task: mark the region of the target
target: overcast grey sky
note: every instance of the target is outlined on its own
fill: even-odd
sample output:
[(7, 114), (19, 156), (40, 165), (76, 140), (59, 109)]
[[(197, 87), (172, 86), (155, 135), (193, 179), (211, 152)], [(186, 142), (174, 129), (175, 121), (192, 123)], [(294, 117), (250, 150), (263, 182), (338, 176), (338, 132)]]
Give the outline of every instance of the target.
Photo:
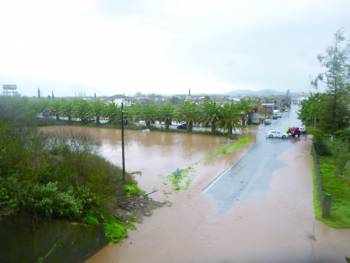
[(169, 94), (186, 93), (189, 88), (195, 93), (221, 93), (239, 89), (268, 89), (301, 91), (309, 89), (310, 76), (315, 76), (320, 70), (316, 55), (323, 52), (333, 41), (333, 35), (338, 28), (345, 28), (348, 37), (350, 30), (350, 0), (344, 0), (205, 0), (136, 0), (124, 1), (102, 0), (30, 0), (0, 0), (0, 83), (18, 83), (21, 94), (36, 95), (37, 86), (47, 95), (53, 88), (57, 96), (70, 95), (83, 91), (90, 95), (95, 92), (99, 95), (110, 95), (118, 93), (132, 94), (136, 92)]

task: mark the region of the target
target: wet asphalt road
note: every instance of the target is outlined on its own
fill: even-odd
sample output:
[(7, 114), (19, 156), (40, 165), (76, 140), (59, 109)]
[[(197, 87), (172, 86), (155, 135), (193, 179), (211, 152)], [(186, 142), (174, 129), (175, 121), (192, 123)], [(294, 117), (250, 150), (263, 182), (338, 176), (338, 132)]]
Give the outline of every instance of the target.
[(281, 153), (285, 151), (295, 143), (298, 143), (299, 139), (290, 138), (285, 140), (281, 139), (266, 139), (266, 132), (272, 129), (277, 129), (285, 131), (287, 127), (300, 126), (301, 122), (297, 118), (298, 107), (293, 105), (290, 111), (283, 113), (283, 117), (273, 121), (271, 125), (260, 125), (257, 132), (257, 141), (255, 146), (246, 154), (232, 167), (225, 171), (215, 179), (212, 183), (207, 186), (204, 190), (214, 201), (216, 205), (218, 213), (224, 213), (238, 205), (254, 198), (260, 198), (269, 191), (270, 182), (274, 172), (286, 165), (276, 157)]

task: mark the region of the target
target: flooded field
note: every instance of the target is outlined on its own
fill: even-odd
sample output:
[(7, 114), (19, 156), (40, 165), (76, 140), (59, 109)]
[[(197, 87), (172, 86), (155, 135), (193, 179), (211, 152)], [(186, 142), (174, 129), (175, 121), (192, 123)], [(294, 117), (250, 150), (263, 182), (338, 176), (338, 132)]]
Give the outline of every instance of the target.
[[(156, 132), (145, 133), (134, 131), (127, 131), (126, 163), (128, 171), (141, 171), (142, 175), (136, 177), (142, 187), (148, 192), (156, 190), (151, 196), (158, 200), (168, 200), (173, 205), (155, 210), (152, 216), (145, 218), (143, 223), (137, 226), (137, 230), (131, 231), (127, 239), (116, 245), (108, 245), (88, 260), (89, 263), (106, 262), (153, 262), (157, 263), (166, 262), (291, 262), (344, 262), (345, 257), (349, 256), (350, 230), (340, 230), (332, 229), (315, 220), (313, 211), (310, 148), (310, 140), (306, 137), (300, 139), (282, 140), (267, 140), (264, 135), (268, 129), (283, 129), (288, 125), (297, 125), (295, 110), (276, 121), (270, 127), (259, 127), (257, 134), (257, 144), (245, 153), (241, 151), (221, 156), (210, 160), (206, 157), (227, 142), (224, 137)], [(60, 132), (78, 132), (90, 135), (101, 143), (99, 149), (100, 154), (116, 164), (120, 164), (121, 155), (119, 130), (71, 127), (49, 127), (45, 130), (60, 130)], [(195, 175), (188, 191), (174, 192), (164, 180), (165, 176), (179, 168), (192, 167)]]
[[(233, 160), (237, 153), (228, 154), (219, 158), (207, 158), (214, 149), (233, 142), (222, 136), (214, 136), (194, 134), (171, 133), (159, 132), (156, 131), (148, 132), (125, 130), (125, 156), (126, 170), (129, 172), (140, 172), (140, 174), (136, 173), (135, 177), (141, 188), (148, 192), (156, 191), (151, 195), (158, 200), (164, 200), (170, 190), (167, 176), (179, 169), (192, 167), (193, 174), (191, 184), (198, 184), (201, 186), (200, 178), (204, 178), (209, 180), (216, 176), (219, 172), (233, 164)], [(121, 130), (89, 127), (63, 126), (42, 127), (41, 131), (62, 134), (79, 134), (88, 136), (98, 143), (97, 151), (101, 155), (116, 165), (121, 166)]]

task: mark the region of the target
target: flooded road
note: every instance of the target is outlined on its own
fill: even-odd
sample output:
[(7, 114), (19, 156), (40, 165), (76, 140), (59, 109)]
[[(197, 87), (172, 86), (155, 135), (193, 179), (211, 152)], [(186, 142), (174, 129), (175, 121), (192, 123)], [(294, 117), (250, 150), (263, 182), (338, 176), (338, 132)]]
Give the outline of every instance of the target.
[[(218, 172), (228, 167), (232, 164), (232, 159), (237, 153), (228, 154), (218, 159), (206, 161), (206, 156), (214, 149), (233, 142), (221, 136), (214, 136), (195, 134), (173, 133), (159, 132), (155, 131), (149, 132), (143, 132), (139, 130), (125, 130), (125, 156), (126, 170), (129, 172), (138, 172), (134, 176), (141, 188), (148, 192), (156, 191), (151, 196), (159, 201), (163, 201), (168, 198), (166, 194), (172, 189), (167, 183), (167, 176), (178, 169), (190, 167), (193, 169), (193, 180), (190, 184), (195, 184), (202, 176), (209, 180), (216, 176)], [(120, 130), (112, 129), (74, 126), (52, 126), (40, 128), (42, 131), (63, 134), (78, 134), (87, 136), (98, 144), (97, 153), (116, 165), (121, 166), (121, 135)]]
[[(291, 140), (265, 140), (265, 132), (270, 129), (299, 125), (294, 107), (290, 113), (286, 113), (282, 119), (274, 120), (272, 125), (259, 127), (256, 144), (246, 155), (234, 154), (208, 164), (200, 160), (217, 145), (225, 144), (225, 139), (216, 137), (184, 138), (178, 140), (178, 136), (188, 136), (184, 134), (175, 134), (173, 141), (162, 153), (160, 134), (154, 140), (160, 142), (155, 145), (139, 146), (131, 141), (128, 145), (127, 152), (134, 148), (134, 152), (148, 150), (142, 153), (134, 153), (140, 160), (127, 164), (134, 170), (139, 170), (138, 165), (145, 163), (141, 168), (144, 174), (138, 178), (142, 187), (164, 189), (159, 175), (175, 170), (178, 166), (195, 166), (197, 175), (190, 189), (184, 192), (166, 194), (166, 190), (158, 191), (156, 198), (165, 198), (172, 202), (172, 206), (158, 209), (132, 232), (126, 240), (116, 245), (109, 245), (88, 260), (89, 263), (100, 262), (186, 262), (333, 262), (344, 262), (345, 256), (350, 256), (350, 230), (337, 230), (329, 228), (314, 219), (312, 196), (312, 184), (310, 150), (310, 141), (306, 138)], [(121, 155), (107, 144), (101, 153), (112, 161)], [(181, 148), (193, 149), (192, 154)], [(149, 177), (152, 183), (146, 182)], [(198, 151), (192, 146), (197, 145)], [(191, 147), (186, 144), (194, 143)], [(232, 164), (239, 159), (235, 166)]]

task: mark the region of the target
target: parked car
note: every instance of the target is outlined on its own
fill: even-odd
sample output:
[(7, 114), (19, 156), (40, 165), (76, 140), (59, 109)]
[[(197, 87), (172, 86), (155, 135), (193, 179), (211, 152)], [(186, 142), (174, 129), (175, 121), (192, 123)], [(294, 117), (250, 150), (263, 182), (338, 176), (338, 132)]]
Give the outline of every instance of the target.
[(304, 134), (306, 133), (306, 127), (305, 126), (301, 126), (300, 128), (299, 126), (299, 129), (303, 135)]
[(181, 123), (181, 124), (177, 126), (177, 129), (187, 129), (187, 123)]
[(301, 130), (297, 127), (290, 127), (292, 128), (288, 128), (287, 133), (288, 134), (294, 137), (298, 137), (302, 134)]
[(265, 125), (270, 125), (272, 122), (272, 120), (270, 119), (265, 119), (264, 122)]
[(269, 138), (280, 138), (285, 139), (289, 137), (289, 135), (285, 132), (278, 130), (271, 130), (267, 133), (266, 137)]

